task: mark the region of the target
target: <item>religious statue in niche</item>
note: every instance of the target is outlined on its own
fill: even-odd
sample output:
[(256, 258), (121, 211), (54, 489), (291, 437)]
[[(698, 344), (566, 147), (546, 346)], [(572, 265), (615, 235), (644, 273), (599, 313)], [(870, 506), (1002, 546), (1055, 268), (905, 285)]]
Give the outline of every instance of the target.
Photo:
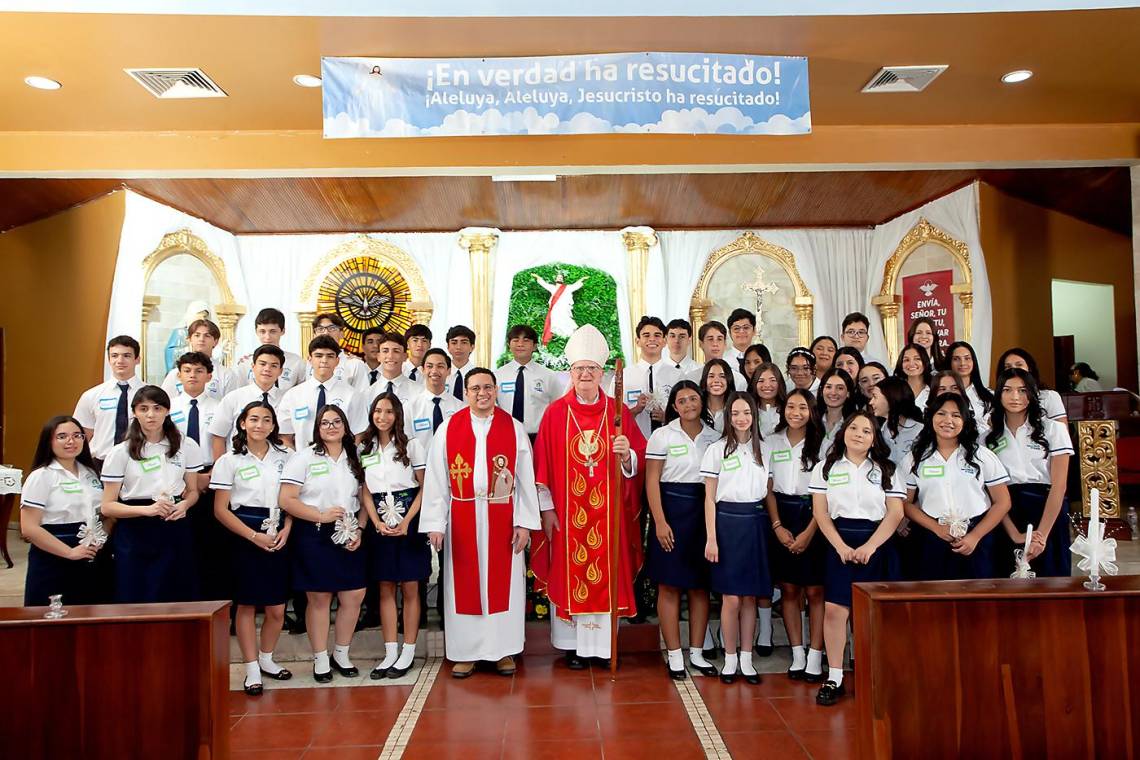
[(173, 368), (178, 358), (189, 350), (188, 335), (188, 326), (195, 321), (201, 319), (211, 319), (211, 310), (205, 301), (197, 300), (189, 302), (182, 321), (182, 326), (172, 328), (164, 350), (164, 369), (167, 373)]
[(367, 256), (345, 259), (330, 271), (321, 284), (317, 298), (317, 312), (335, 312), (344, 319), (348, 326), (343, 348), (359, 355), (362, 349), (361, 337), (364, 330), (375, 327), (402, 334), (412, 323), (410, 286), (402, 274), (395, 268), (381, 264), (377, 259)]
[(558, 270), (553, 284), (545, 280), (536, 272), (532, 272), (532, 276), (540, 286), (550, 293), (546, 318), (541, 333), (541, 346), (547, 346), (554, 334), (567, 339), (579, 326), (572, 316), (574, 293), (581, 289), (587, 277), (583, 276), (573, 284), (566, 284), (563, 271)]
[(755, 300), (754, 309), (756, 320), (756, 337), (759, 342), (764, 342), (765, 333), (764, 328), (764, 301), (766, 295), (773, 295), (779, 292), (779, 286), (773, 282), (766, 282), (764, 276), (764, 270), (763, 266), (757, 266), (754, 272), (754, 281), (740, 285), (742, 290), (752, 294)]
[[(712, 273), (707, 282), (707, 310), (703, 316), (706, 321), (716, 320), (724, 323), (734, 308), (743, 307), (754, 311), (757, 319), (757, 331), (755, 341), (764, 343), (775, 357), (785, 356), (794, 347), (800, 344), (795, 306), (796, 288), (784, 267), (770, 256), (748, 251), (726, 257)], [(694, 331), (700, 326), (695, 324)]]

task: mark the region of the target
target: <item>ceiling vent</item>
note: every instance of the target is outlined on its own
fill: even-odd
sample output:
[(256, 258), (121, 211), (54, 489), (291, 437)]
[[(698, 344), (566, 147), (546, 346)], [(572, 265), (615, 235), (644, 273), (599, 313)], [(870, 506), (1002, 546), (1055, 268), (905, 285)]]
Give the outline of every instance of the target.
[(865, 93), (886, 93), (919, 92), (923, 90), (935, 79), (947, 69), (949, 65), (928, 65), (924, 66), (896, 66), (884, 67), (878, 71), (861, 91)]
[(171, 68), (169, 69), (123, 69), (127, 73), (155, 97), (162, 99), (182, 99), (227, 97), (227, 94), (199, 68)]

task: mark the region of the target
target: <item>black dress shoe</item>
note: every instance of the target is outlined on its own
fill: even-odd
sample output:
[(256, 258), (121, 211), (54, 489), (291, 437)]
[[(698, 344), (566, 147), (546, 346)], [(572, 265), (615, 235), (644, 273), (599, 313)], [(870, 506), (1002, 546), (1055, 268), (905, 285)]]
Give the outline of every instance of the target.
[(687, 672), (683, 666), (680, 670), (674, 670), (669, 667), (668, 663), (666, 663), (666, 669), (671, 679), (676, 680), (685, 680), (687, 677)]
[(806, 671), (802, 671), (802, 680), (809, 683), (816, 684), (822, 683), (827, 679), (824, 671), (814, 674), (808, 673)]
[(714, 659), (717, 657), (719, 650), (715, 645), (714, 647), (702, 650), (702, 654), (706, 660)]
[(720, 678), (721, 682), (725, 684), (731, 684), (735, 682), (736, 677), (735, 673), (731, 674), (727, 674), (721, 673)]
[(339, 665), (334, 658), (330, 658), (330, 666), (337, 671), (341, 676), (349, 678), (354, 678), (359, 675), (359, 671), (357, 667), (353, 666), (345, 668)]
[(292, 678), (292, 673), (288, 670), (283, 668), (275, 673), (270, 672), (260, 668), (260, 672), (265, 676), (272, 679), (282, 681), (288, 680)]
[(846, 690), (843, 684), (836, 685), (834, 681), (826, 681), (820, 688), (816, 696), (816, 704), (823, 706), (833, 706), (846, 694)]
[(586, 659), (579, 657), (575, 651), (570, 650), (566, 652), (565, 658), (567, 667), (572, 670), (585, 670), (588, 666)]
[(243, 681), (243, 690), (246, 695), (251, 696), (261, 696), (263, 692), (263, 687), (262, 683), (250, 684), (245, 684)]
[(313, 677), (315, 682), (320, 683), (327, 683), (332, 681), (333, 677), (332, 670), (326, 671), (322, 673), (317, 672), (314, 667)]
[(690, 659), (689, 666), (705, 676), (715, 676), (719, 673), (715, 666), (709, 665), (703, 667), (695, 665)]
[(770, 645), (765, 645), (755, 644), (753, 652), (760, 657), (769, 657), (773, 652), (773, 647)]
[(370, 680), (381, 680), (387, 678), (392, 668), (382, 668), (378, 666), (372, 669), (370, 673)]
[(388, 671), (387, 677), (390, 679), (396, 679), (402, 677), (411, 669), (411, 664), (408, 667), (404, 668), (391, 667)]
[(758, 672), (751, 675), (743, 674), (745, 681), (749, 684), (753, 685), (757, 685), (761, 683), (761, 677)]
[(795, 670), (789, 667), (787, 674), (788, 678), (792, 680), (801, 681), (805, 680), (806, 670), (803, 668)]

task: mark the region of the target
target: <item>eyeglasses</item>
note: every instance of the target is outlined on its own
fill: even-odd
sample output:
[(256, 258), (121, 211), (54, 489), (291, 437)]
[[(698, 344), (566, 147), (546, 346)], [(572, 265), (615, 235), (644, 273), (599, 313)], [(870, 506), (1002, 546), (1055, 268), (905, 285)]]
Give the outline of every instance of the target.
[(312, 330), (317, 334), (325, 334), (335, 332), (340, 332), (342, 328), (334, 324), (327, 324), (325, 325), (318, 325)]
[(591, 365), (587, 366), (583, 366), (571, 367), (570, 371), (572, 375), (579, 376), (599, 374), (602, 372), (602, 368), (596, 365)]
[(86, 440), (86, 436), (83, 432), (76, 433), (56, 433), (53, 439), (58, 442), (63, 443), (70, 441), (74, 441), (81, 442)]
[(319, 423), (319, 427), (323, 429), (334, 429), (343, 427), (343, 422), (339, 419), (335, 419), (333, 420), (323, 420)]
[(844, 331), (844, 335), (848, 337), (859, 338), (866, 337), (869, 335), (868, 330), (864, 329), (848, 329)]

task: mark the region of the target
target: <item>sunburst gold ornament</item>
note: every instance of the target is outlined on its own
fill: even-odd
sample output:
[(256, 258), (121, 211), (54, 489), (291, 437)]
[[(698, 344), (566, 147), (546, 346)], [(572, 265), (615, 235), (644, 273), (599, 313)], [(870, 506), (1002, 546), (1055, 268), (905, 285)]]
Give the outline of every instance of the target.
[(343, 340), (343, 347), (352, 352), (361, 353), (361, 333), (372, 327), (379, 327), (388, 331), (402, 333), (412, 324), (411, 289), (403, 275), (394, 268), (380, 264), (377, 259), (362, 256), (347, 259), (332, 269), (321, 284), (317, 298), (317, 312), (334, 312), (344, 319), (348, 327)]

